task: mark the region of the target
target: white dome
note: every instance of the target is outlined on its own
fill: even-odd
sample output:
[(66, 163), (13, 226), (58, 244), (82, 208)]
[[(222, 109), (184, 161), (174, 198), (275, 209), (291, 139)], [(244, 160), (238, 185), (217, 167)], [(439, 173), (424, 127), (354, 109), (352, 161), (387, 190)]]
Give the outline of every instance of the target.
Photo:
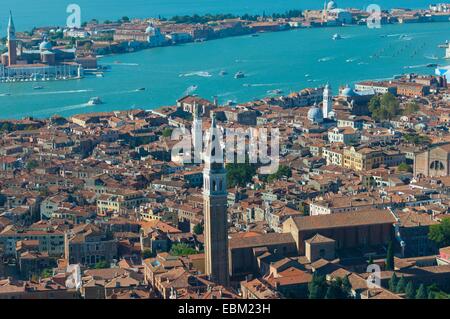
[(354, 91), (349, 87), (346, 87), (346, 88), (342, 90), (341, 95), (345, 97), (351, 97), (356, 95)]
[(329, 1), (327, 5), (327, 10), (332, 10), (337, 8), (337, 5), (335, 1)]
[(317, 107), (317, 105), (312, 106), (309, 111), (307, 116), (310, 121), (314, 123), (322, 123), (323, 121), (323, 114), (321, 109)]

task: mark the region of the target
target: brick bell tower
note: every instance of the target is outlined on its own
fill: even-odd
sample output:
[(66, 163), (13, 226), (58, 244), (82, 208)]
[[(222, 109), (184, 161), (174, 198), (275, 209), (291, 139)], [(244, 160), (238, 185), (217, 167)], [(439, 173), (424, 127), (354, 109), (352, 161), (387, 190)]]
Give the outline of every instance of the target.
[(8, 56), (8, 64), (9, 66), (17, 64), (17, 44), (15, 28), (12, 15), (12, 14), (11, 10), (10, 13), (7, 31), (7, 36)]
[(229, 286), (228, 245), (227, 195), (226, 172), (223, 161), (223, 150), (220, 145), (219, 135), (221, 136), (219, 129), (217, 127), (214, 113), (212, 113), (211, 125), (208, 144), (204, 156), (205, 164), (203, 174), (203, 194), (204, 208), (205, 230), (204, 236), (205, 244), (205, 266), (206, 273), (212, 281), (226, 287)]

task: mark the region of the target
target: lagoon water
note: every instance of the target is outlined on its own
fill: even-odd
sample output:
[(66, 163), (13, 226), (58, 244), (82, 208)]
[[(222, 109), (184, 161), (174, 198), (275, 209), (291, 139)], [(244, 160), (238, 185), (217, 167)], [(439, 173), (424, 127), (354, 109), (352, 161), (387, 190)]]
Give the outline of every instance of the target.
[[(20, 118), (25, 116), (46, 117), (56, 114), (66, 116), (79, 113), (137, 108), (152, 109), (164, 105), (173, 105), (176, 99), (188, 93), (194, 93), (210, 99), (216, 95), (221, 103), (230, 100), (241, 102), (269, 95), (268, 91), (278, 89), (289, 92), (330, 83), (336, 94), (338, 86), (366, 79), (382, 79), (405, 73), (434, 73), (434, 68), (425, 67), (431, 63), (445, 64), (443, 49), (438, 48), (438, 44), (450, 39), (450, 23), (432, 23), (426, 24), (388, 25), (378, 29), (369, 29), (363, 26), (315, 29), (302, 29), (283, 32), (262, 34), (258, 37), (244, 36), (170, 47), (152, 49), (130, 54), (104, 57), (99, 63), (112, 66), (103, 78), (89, 77), (79, 80), (43, 83), (44, 90), (32, 90), (32, 83), (0, 84), (0, 118)], [(98, 95), (106, 104), (94, 106), (86, 106), (87, 100)], [(239, 71), (245, 72), (246, 78), (234, 79), (234, 74)], [(331, 40), (333, 33), (340, 33), (344, 39), (336, 41)], [(218, 73), (223, 69), (229, 74), (222, 76)], [(132, 0), (142, 5), (143, 1)], [(221, 8), (221, 12), (232, 12)], [(112, 19), (114, 13), (107, 16)], [(145, 87), (145, 91), (136, 90)], [(403, 1), (405, 6), (410, 1)]]

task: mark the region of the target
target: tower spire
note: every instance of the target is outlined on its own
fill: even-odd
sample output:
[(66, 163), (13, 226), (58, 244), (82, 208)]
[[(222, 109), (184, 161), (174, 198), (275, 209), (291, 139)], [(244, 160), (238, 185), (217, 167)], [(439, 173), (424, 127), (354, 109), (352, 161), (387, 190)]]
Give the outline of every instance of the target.
[(8, 20), (7, 36), (8, 56), (8, 64), (9, 66), (14, 65), (17, 63), (17, 47), (16, 32), (12, 15), (12, 13), (10, 10), (9, 22)]
[(15, 40), (15, 27), (12, 14), (12, 12), (10, 9), (10, 13), (9, 17), (7, 33), (8, 35), (8, 40)]

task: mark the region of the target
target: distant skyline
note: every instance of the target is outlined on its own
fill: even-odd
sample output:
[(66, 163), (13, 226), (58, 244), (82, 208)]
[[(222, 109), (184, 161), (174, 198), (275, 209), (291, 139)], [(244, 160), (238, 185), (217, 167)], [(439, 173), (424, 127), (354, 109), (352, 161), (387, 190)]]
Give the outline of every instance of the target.
[[(49, 25), (64, 26), (67, 17), (66, 8), (69, 4), (75, 3), (81, 6), (83, 21), (96, 18), (102, 21), (107, 19), (112, 20), (125, 16), (141, 18), (155, 16), (171, 17), (175, 15), (183, 15), (212, 13), (255, 14), (281, 12), (291, 9), (321, 8), (324, 2), (320, 0), (276, 0), (247, 0), (243, 1), (227, 0), (130, 0), (126, 2), (115, 0), (66, 0), (62, 1), (46, 0), (35, 1), (31, 0), (9, 2), (9, 7), (5, 7), (0, 10), (0, 35), (4, 36), (6, 32), (9, 10), (13, 11), (17, 21), (16, 26), (19, 31), (27, 30), (33, 27)], [(373, 3), (379, 4), (384, 9), (400, 7), (423, 8), (434, 2), (430, 0), (401, 0), (397, 1), (381, 0), (336, 0), (339, 7), (352, 7), (361, 8)]]

